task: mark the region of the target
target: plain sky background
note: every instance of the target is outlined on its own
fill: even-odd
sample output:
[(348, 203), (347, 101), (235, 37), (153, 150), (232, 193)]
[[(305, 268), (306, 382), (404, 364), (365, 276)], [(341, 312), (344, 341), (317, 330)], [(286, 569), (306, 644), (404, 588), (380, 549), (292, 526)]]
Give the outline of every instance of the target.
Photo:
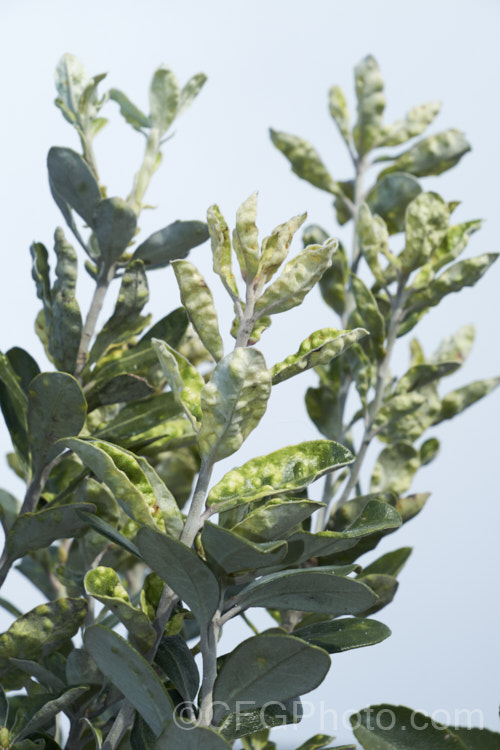
[[(269, 126), (305, 137), (315, 145), (335, 178), (350, 178), (351, 167), (326, 106), (330, 85), (341, 84), (354, 111), (353, 66), (368, 53), (376, 55), (386, 82), (387, 122), (402, 116), (411, 106), (438, 98), (444, 105), (432, 132), (455, 126), (465, 132), (474, 150), (444, 177), (423, 180), (424, 189), (436, 189), (448, 200), (461, 199), (455, 221), (484, 217), (484, 229), (473, 238), (466, 254), (499, 251), (498, 233), (500, 4), (494, 0), (421, 0), (417, 3), (375, 0), (291, 0), (133, 1), (2, 0), (0, 7), (0, 62), (2, 74), (1, 160), (2, 272), (0, 276), (1, 350), (20, 344), (47, 367), (32, 324), (39, 307), (30, 273), (29, 244), (35, 239), (50, 246), (55, 226), (64, 223), (48, 192), (45, 159), (50, 145), (78, 147), (75, 134), (52, 103), (54, 67), (64, 51), (79, 55), (90, 75), (110, 71), (104, 86), (122, 88), (140, 107), (147, 109), (147, 90), (153, 70), (163, 61), (175, 72), (182, 85), (195, 72), (204, 71), (210, 79), (196, 102), (174, 126), (175, 136), (164, 148), (164, 159), (146, 199), (159, 208), (141, 217), (142, 238), (176, 219), (203, 219), (208, 206), (217, 201), (231, 226), (236, 208), (255, 188), (259, 190), (259, 226), (263, 237), (276, 225), (302, 211), (349, 244), (351, 233), (337, 228), (328, 196), (295, 177), (268, 139)], [(281, 750), (294, 747), (319, 730), (334, 733), (341, 742), (351, 736), (341, 725), (335, 733), (331, 717), (321, 727), (320, 702), (339, 715), (378, 702), (400, 703), (432, 713), (442, 721), (462, 709), (482, 709), (486, 725), (498, 730), (499, 666), (498, 538), (500, 525), (498, 451), (500, 392), (496, 392), (461, 416), (433, 431), (443, 444), (436, 462), (419, 472), (412, 489), (433, 494), (422, 515), (378, 546), (377, 555), (404, 545), (414, 547), (394, 602), (376, 616), (390, 626), (394, 635), (381, 645), (336, 656), (324, 685), (306, 698), (316, 704), (316, 714), (299, 725), (273, 734)], [(444, 391), (500, 372), (498, 329), (500, 267), (498, 263), (475, 288), (447, 299), (415, 329), (429, 354), (442, 337), (471, 322), (477, 325), (477, 341), (466, 367), (444, 383)], [(237, 456), (218, 464), (216, 476), (258, 454), (318, 436), (303, 407), (304, 389), (316, 381), (312, 373), (276, 387), (267, 415)], [(114, 102), (103, 111), (112, 120), (95, 142), (101, 175), (110, 195), (127, 195), (142, 153), (143, 138), (123, 123)], [(260, 346), (270, 365), (294, 351), (309, 332), (338, 322), (315, 290), (302, 307), (275, 319)], [(150, 310), (157, 320), (180, 303), (171, 269), (152, 273)], [(227, 325), (231, 309), (213, 272), (208, 243), (193, 251), (189, 258), (201, 268), (215, 293), (221, 321)], [(40, 599), (18, 574), (11, 574), (2, 593), (26, 611)], [(2, 461), (1, 486), (19, 494), (22, 486)], [(79, 291), (82, 309), (87, 309), (92, 284), (82, 268)], [(229, 648), (251, 632), (233, 624), (222, 646)], [(406, 367), (409, 337), (401, 339), (395, 360), (395, 372)], [(10, 450), (8, 435), (2, 425), (1, 453)], [(12, 618), (0, 611), (0, 627), (5, 630)]]

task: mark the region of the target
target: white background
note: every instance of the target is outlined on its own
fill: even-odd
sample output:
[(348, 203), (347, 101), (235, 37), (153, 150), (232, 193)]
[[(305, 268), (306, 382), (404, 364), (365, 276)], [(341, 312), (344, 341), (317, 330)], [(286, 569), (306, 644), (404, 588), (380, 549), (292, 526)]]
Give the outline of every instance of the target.
[[(327, 110), (327, 91), (332, 84), (341, 84), (353, 104), (353, 66), (368, 53), (375, 54), (386, 80), (387, 122), (400, 117), (413, 105), (438, 98), (444, 105), (433, 131), (454, 127), (464, 130), (474, 149), (459, 165), (441, 178), (426, 178), (424, 188), (438, 190), (446, 200), (461, 199), (454, 220), (486, 219), (484, 229), (471, 240), (468, 255), (498, 250), (499, 5), (493, 0), (423, 0), (410, 4), (396, 1), (258, 0), (246, 4), (235, 0), (131, 1), (1, 0), (0, 13), (2, 98), (0, 183), (2, 212), (0, 298), (2, 351), (19, 344), (47, 366), (32, 324), (39, 307), (30, 275), (29, 244), (36, 239), (50, 246), (54, 228), (63, 221), (48, 192), (45, 155), (51, 145), (78, 147), (74, 133), (54, 106), (53, 70), (60, 56), (67, 51), (80, 56), (90, 75), (110, 71), (105, 85), (121, 88), (141, 107), (147, 110), (147, 88), (154, 68), (164, 61), (183, 83), (195, 72), (204, 71), (210, 78), (198, 100), (175, 126), (176, 136), (165, 146), (163, 166), (154, 178), (147, 200), (159, 208), (141, 217), (142, 238), (176, 219), (203, 219), (208, 206), (216, 201), (231, 225), (237, 205), (258, 188), (261, 236), (292, 216), (307, 209), (310, 219), (350, 243), (350, 235), (336, 226), (329, 197), (295, 177), (268, 139), (268, 126), (303, 136), (313, 143), (337, 180), (351, 177), (351, 167)], [(394, 602), (377, 616), (392, 628), (393, 636), (381, 645), (336, 656), (326, 682), (307, 698), (316, 705), (316, 714), (299, 725), (273, 734), (281, 750), (292, 748), (317, 731), (334, 732), (340, 742), (351, 737), (341, 725), (336, 733), (331, 716), (321, 726), (320, 703), (337, 712), (340, 725), (344, 712), (383, 702), (401, 703), (433, 713), (444, 722), (459, 709), (482, 710), (486, 726), (498, 729), (498, 548), (499, 510), (498, 431), (500, 392), (496, 392), (455, 420), (434, 430), (443, 445), (437, 461), (418, 474), (412, 489), (433, 492), (423, 514), (380, 545), (377, 554), (406, 545), (415, 547)], [(415, 329), (429, 354), (443, 336), (470, 322), (477, 324), (477, 342), (465, 368), (445, 382), (445, 390), (500, 372), (498, 348), (498, 295), (500, 268), (498, 263), (477, 286), (445, 301)], [(220, 463), (216, 476), (255, 455), (318, 436), (303, 407), (303, 392), (316, 378), (310, 373), (277, 387), (265, 418), (236, 458)], [(96, 140), (97, 158), (109, 195), (127, 195), (143, 149), (142, 137), (123, 123), (113, 102), (104, 112), (112, 121)], [(276, 317), (260, 346), (270, 365), (292, 352), (309, 332), (338, 322), (315, 291), (298, 310)], [(152, 273), (150, 309), (157, 320), (180, 303), (170, 269)], [(231, 309), (211, 268), (208, 243), (190, 254), (214, 289), (221, 321), (227, 326)], [(12, 573), (1, 593), (25, 610), (38, 603), (38, 596), (21, 578)], [(82, 269), (78, 290), (82, 308), (87, 309), (92, 284)], [(22, 487), (3, 462), (1, 486), (19, 494)], [(224, 650), (251, 633), (239, 626), (225, 635)], [(406, 366), (409, 337), (402, 340), (394, 362), (399, 371)], [(1, 426), (2, 454), (10, 449), (7, 433)], [(12, 618), (0, 611), (1, 630)]]

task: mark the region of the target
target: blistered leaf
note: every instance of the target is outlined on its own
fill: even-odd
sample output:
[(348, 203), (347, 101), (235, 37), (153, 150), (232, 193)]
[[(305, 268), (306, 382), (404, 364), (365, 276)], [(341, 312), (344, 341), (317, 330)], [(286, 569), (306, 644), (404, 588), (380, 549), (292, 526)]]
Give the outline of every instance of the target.
[(284, 571), (265, 576), (243, 589), (237, 597), (237, 603), (244, 608), (253, 607), (262, 607), (285, 610), (289, 609), (313, 612), (340, 614), (354, 614), (364, 611), (375, 602), (375, 598), (369, 588), (355, 580), (333, 572), (334, 568), (320, 567), (300, 570)]
[(179, 541), (174, 540), (143, 527), (138, 533), (136, 542), (146, 562), (173, 590), (191, 609), (201, 625), (209, 622), (216, 610), (219, 602), (219, 586), (217, 580), (207, 565), (197, 556), (195, 552)]
[[(426, 287), (417, 290), (409, 295), (406, 304), (408, 314), (418, 313), (438, 304), (448, 294), (459, 291), (466, 286), (472, 286), (478, 281), (491, 265), (498, 258), (498, 254), (490, 253), (460, 261), (451, 266), (438, 277), (432, 280)], [(410, 329), (403, 322), (403, 328), (405, 332)]]
[(496, 377), (473, 382), (463, 387), (449, 393), (442, 399), (441, 406), (441, 410), (433, 424), (438, 424), (444, 420), (451, 419), (477, 401), (485, 396), (500, 385), (500, 377)]
[(200, 401), (202, 389), (205, 385), (203, 378), (196, 369), (184, 357), (165, 342), (158, 339), (152, 339), (153, 348), (159, 360), (168, 383), (177, 401), (183, 408), (195, 429), (199, 428), (198, 424), (202, 417), (202, 413)]
[(253, 570), (269, 567), (279, 564), (284, 558), (287, 550), (286, 543), (282, 542), (267, 544), (258, 544), (247, 541), (236, 534), (235, 528), (231, 531), (210, 523), (205, 523), (201, 539), (204, 552), (209, 559), (228, 574), (232, 574), (238, 571)]
[(152, 126), (159, 129), (162, 134), (166, 132), (175, 118), (177, 113), (179, 102), (179, 90), (177, 81), (175, 75), (163, 65), (155, 71), (150, 88), (149, 96)]
[[(364, 709), (350, 717), (354, 734), (365, 750), (398, 750), (403, 747), (410, 747), (414, 750), (447, 750), (451, 747), (457, 750), (466, 750), (466, 745), (460, 741), (454, 731), (447, 727), (440, 725), (434, 720), (414, 710), (401, 706), (384, 704)], [(390, 726), (384, 722), (390, 716)]]
[(231, 252), (232, 254), (231, 242), (228, 225), (222, 215), (218, 206), (214, 204), (207, 211), (207, 222), (211, 240), (211, 244), (213, 259), (213, 269), (220, 277), (225, 288), (233, 299), (239, 299), (239, 294), (235, 278), (232, 269)]
[(247, 503), (269, 495), (275, 495), (302, 489), (324, 474), (347, 465), (355, 459), (348, 449), (338, 443), (325, 440), (315, 440), (280, 449), (267, 455), (252, 459), (242, 466), (227, 473), (218, 484), (213, 487), (208, 496), (207, 506), (219, 506), (225, 510), (235, 505)]
[(86, 466), (91, 470), (98, 480), (107, 486), (111, 491), (124, 511), (136, 522), (157, 528), (157, 523), (160, 523), (160, 514), (153, 488), (141, 467), (137, 457), (133, 454), (117, 446), (102, 440), (84, 440), (76, 438), (71, 438), (64, 441), (64, 445), (74, 451)]
[(412, 107), (406, 115), (404, 120), (400, 120), (385, 128), (382, 141), (377, 145), (382, 146), (397, 146), (421, 134), (432, 122), (440, 111), (440, 102), (434, 101)]
[(326, 191), (335, 195), (340, 191), (338, 185), (328, 172), (319, 155), (312, 145), (307, 141), (297, 136), (277, 131), (270, 129), (270, 135), (273, 143), (291, 163), (293, 172), (316, 187)]
[(379, 179), (368, 193), (366, 201), (373, 215), (379, 215), (384, 221), (390, 235), (404, 230), (406, 209), (410, 202), (416, 198), (423, 190), (414, 176), (403, 172), (394, 172)]
[(333, 86), (329, 92), (329, 107), (330, 113), (336, 124), (342, 136), (346, 143), (350, 143), (349, 122), (349, 114), (345, 94), (339, 86)]
[(90, 227), (94, 227), (94, 212), (101, 199), (101, 195), (98, 184), (92, 172), (87, 164), (79, 154), (71, 149), (59, 147), (53, 147), (49, 150), (47, 161), (50, 181), (57, 194), (73, 209), (77, 212)]
[(125, 373), (112, 378), (108, 382), (103, 384), (91, 394), (87, 393), (88, 407), (89, 412), (98, 407), (111, 404), (127, 402), (138, 402), (153, 394), (155, 389), (149, 384), (145, 378)]
[(440, 411), (440, 400), (438, 396), (436, 387), (432, 382), (420, 388), (419, 393), (424, 399), (421, 404), (417, 408), (400, 415), (394, 414), (390, 423), (387, 427), (383, 427), (378, 433), (379, 439), (389, 443), (400, 440), (413, 442), (421, 436), (426, 429), (432, 425)]
[(306, 295), (321, 277), (324, 272), (331, 264), (333, 254), (339, 245), (335, 239), (329, 239), (324, 244), (308, 246), (286, 264), (281, 274), (264, 292), (255, 305), (255, 310), (260, 316), (284, 312), (300, 304)]
[(112, 316), (107, 321), (98, 334), (89, 354), (88, 363), (96, 362), (109, 346), (129, 340), (133, 335), (142, 332), (149, 318), (139, 315), (149, 298), (149, 294), (146, 273), (142, 261), (136, 259), (128, 265), (123, 275), (118, 296)]
[[(434, 273), (457, 258), (467, 246), (470, 236), (480, 229), (482, 224), (480, 220), (473, 220), (448, 227), (443, 239), (433, 255), (431, 261), (431, 266)], [(418, 285), (418, 275), (415, 281)]]
[(57, 256), (56, 279), (51, 295), (51, 316), (49, 328), (49, 349), (58, 369), (71, 373), (75, 370), (82, 330), (82, 319), (79, 306), (75, 296), (77, 273), (77, 256), (75, 250), (66, 240), (62, 228), (57, 228), (55, 234), (55, 252)]
[(102, 672), (125, 696), (141, 715), (154, 732), (158, 736), (167, 722), (172, 718), (172, 707), (161, 682), (153, 669), (143, 657), (124, 639), (112, 631), (102, 626), (94, 625), (86, 630), (84, 636), (85, 647), (91, 655)]
[(179, 635), (174, 635), (161, 638), (155, 657), (155, 661), (161, 668), (167, 677), (186, 701), (194, 701), (198, 691), (199, 685), (199, 673), (193, 656), (184, 639)]
[(371, 56), (367, 56), (355, 67), (355, 75), (356, 93), (358, 105), (358, 120), (353, 131), (354, 141), (359, 154), (365, 154), (378, 144), (382, 129), (382, 117), (385, 106), (385, 98), (383, 92), (383, 80), (376, 60)]
[(58, 63), (56, 68), (55, 79), (56, 87), (60, 100), (68, 111), (74, 115), (78, 115), (78, 104), (87, 84), (88, 77), (84, 67), (80, 60), (74, 55), (66, 53), (61, 58)]
[(371, 492), (378, 492), (393, 491), (399, 496), (409, 489), (414, 475), (420, 465), (418, 452), (409, 442), (402, 441), (394, 443), (383, 450), (379, 456), (373, 470), (370, 487)]
[(430, 136), (420, 141), (398, 157), (391, 166), (387, 168), (380, 174), (379, 178), (394, 172), (407, 172), (418, 177), (433, 175), (438, 175), (456, 165), (465, 153), (471, 148), (463, 133), (454, 129), (450, 129), (441, 133)]
[(386, 401), (379, 410), (376, 415), (373, 424), (375, 429), (383, 427), (386, 428), (394, 422), (411, 413), (418, 409), (425, 401), (425, 396), (417, 392), (404, 393), (404, 392), (393, 396)]
[(137, 226), (137, 217), (134, 211), (120, 198), (116, 197), (101, 200), (96, 207), (94, 215), (94, 227), (102, 259), (106, 268), (110, 268), (124, 253), (135, 234)]
[[(87, 610), (87, 602), (83, 599), (60, 598), (55, 601), (49, 602), (36, 607), (16, 620), (5, 633), (0, 636), (0, 670), (1, 674), (7, 674), (9, 669), (9, 657), (24, 659), (38, 660), (43, 656), (47, 655), (60, 648), (75, 635), (79, 628), (83, 624)], [(9, 681), (8, 676), (1, 680), (6, 688)], [(21, 683), (16, 687), (22, 687)]]
[(429, 361), (436, 364), (450, 362), (455, 362), (460, 366), (467, 358), (474, 342), (475, 334), (475, 326), (470, 324), (461, 327), (457, 332), (443, 339), (436, 350), (430, 358)]
[(73, 538), (82, 529), (83, 522), (77, 511), (89, 513), (95, 512), (95, 506), (87, 503), (73, 503), (73, 504), (54, 508), (48, 507), (35, 513), (26, 513), (17, 517), (10, 530), (6, 540), (5, 553), (12, 562), (34, 550), (48, 548), (53, 541), (64, 538)]
[(118, 617), (132, 637), (134, 643), (143, 651), (147, 651), (155, 641), (155, 631), (146, 614), (131, 605), (127, 591), (123, 587), (117, 574), (113, 569), (103, 566), (99, 566), (87, 572), (84, 581), (86, 592), (103, 604)]
[(264, 543), (287, 537), (291, 530), (308, 518), (317, 510), (323, 507), (321, 503), (298, 499), (277, 497), (269, 500), (262, 505), (246, 515), (244, 519), (234, 525), (231, 530), (236, 534), (257, 543)]
[(302, 342), (297, 352), (289, 356), (282, 362), (278, 363), (271, 368), (272, 381), (274, 385), (306, 370), (322, 364), (326, 364), (346, 350), (353, 344), (368, 333), (365, 329), (359, 328), (350, 331), (346, 331), (329, 328), (325, 328), (315, 332)]
[(271, 378), (262, 354), (257, 350), (247, 347), (239, 347), (219, 362), (201, 393), (202, 422), (198, 438), (201, 456), (207, 460), (216, 461), (226, 457), (237, 451), (247, 437), (259, 423), (266, 409), (271, 389)]
[[(248, 338), (248, 345), (253, 345), (259, 341), (264, 331), (271, 326), (272, 320), (269, 316), (263, 316), (256, 321)], [(233, 321), (230, 333), (237, 340), (240, 324), (238, 317), (236, 316)]]
[(57, 372), (42, 373), (35, 378), (30, 385), (27, 416), (30, 448), (33, 474), (37, 474), (54, 458), (64, 449), (64, 445), (56, 442), (63, 438), (73, 435), (78, 435), (85, 423), (87, 407), (83, 392), (77, 380), (69, 374)]
[(375, 620), (351, 617), (353, 618), (343, 618), (316, 623), (305, 627), (294, 630), (294, 635), (314, 645), (324, 649), (329, 653), (338, 653), (348, 650), (376, 644), (386, 639), (391, 633), (390, 629), (384, 624)]
[(440, 196), (434, 193), (422, 193), (409, 204), (406, 213), (406, 243), (405, 247), (398, 257), (402, 267), (405, 271), (410, 272), (421, 266), (429, 260), (444, 238), (449, 221), (449, 210), (447, 205)]
[(417, 493), (404, 497), (400, 497), (397, 501), (396, 508), (402, 519), (403, 523), (405, 523), (413, 518), (421, 511), (429, 497), (429, 493)]
[[(264, 283), (269, 281), (287, 257), (289, 248), (294, 235), (306, 219), (306, 214), (301, 214), (284, 223), (277, 226), (268, 237), (264, 238), (262, 243), (261, 256), (259, 263), (258, 274), (259, 278), (264, 279)], [(324, 237), (321, 241), (326, 241), (329, 237)]]
[(194, 265), (184, 260), (177, 260), (172, 263), (180, 291), (182, 301), (192, 324), (203, 344), (217, 362), (223, 357), (223, 344), (212, 294), (202, 275)]
[(258, 708), (271, 701), (282, 701), (310, 691), (322, 682), (330, 666), (330, 659), (324, 651), (291, 636), (274, 634), (255, 636), (239, 644), (225, 660), (214, 687), (214, 701), (216, 708), (215, 722), (224, 716), (243, 705), (245, 701), (254, 708)]
[(138, 246), (134, 253), (133, 258), (137, 258), (143, 261), (148, 270), (152, 270), (165, 267), (173, 260), (185, 258), (191, 249), (205, 242), (209, 237), (207, 225), (200, 221), (177, 221), (154, 233)]
[(251, 281), (256, 275), (259, 259), (258, 229), (256, 225), (257, 205), (257, 192), (254, 192), (238, 207), (236, 217), (236, 226), (233, 232), (233, 247), (237, 256), (242, 276), (245, 281)]
[(440, 364), (426, 364), (416, 365), (410, 368), (401, 378), (396, 385), (394, 392), (395, 395), (419, 389), (426, 385), (442, 378), (456, 371), (461, 363), (457, 361), (451, 361), (441, 360)]
[(180, 726), (175, 722), (171, 722), (158, 740), (155, 746), (155, 750), (169, 750), (172, 748), (182, 748), (182, 750), (217, 750), (228, 750), (231, 746), (216, 731), (210, 728), (198, 726), (189, 722), (186, 722)]
[(112, 88), (109, 92), (109, 98), (115, 101), (120, 106), (120, 112), (127, 122), (136, 130), (143, 133), (143, 129), (151, 127), (151, 119), (145, 115), (142, 111), (133, 104), (124, 93), (116, 89)]
[(176, 116), (178, 116), (188, 109), (201, 90), (207, 79), (206, 75), (202, 73), (193, 75), (180, 91), (177, 111)]
[(384, 274), (380, 262), (379, 255), (388, 255), (388, 233), (387, 228), (383, 220), (379, 217), (373, 217), (367, 204), (363, 203), (360, 208), (356, 228), (360, 249), (377, 281), (384, 284)]
[(37, 297), (42, 301), (44, 310), (50, 316), (52, 304), (52, 296), (50, 282), (50, 267), (48, 259), (48, 251), (42, 243), (33, 242), (29, 249), (33, 260), (32, 267), (32, 277), (36, 284)]

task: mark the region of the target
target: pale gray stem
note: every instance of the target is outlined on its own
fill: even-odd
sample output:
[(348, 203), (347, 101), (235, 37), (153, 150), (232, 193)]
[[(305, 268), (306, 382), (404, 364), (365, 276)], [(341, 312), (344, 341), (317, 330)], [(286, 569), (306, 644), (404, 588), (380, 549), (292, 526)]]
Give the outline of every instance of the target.
[(131, 723), (133, 719), (135, 711), (134, 707), (127, 701), (125, 701), (122, 706), (105, 741), (102, 746), (101, 750), (115, 750), (118, 746), (120, 742)]
[(213, 694), (214, 686), (217, 675), (217, 643), (220, 629), (219, 622), (220, 611), (218, 608), (206, 629), (202, 629), (200, 634), (201, 640), (201, 649), (203, 665), (202, 698), (198, 723), (202, 726), (210, 726), (213, 718)]
[(115, 272), (115, 267), (113, 264), (110, 268), (102, 270), (99, 276), (91, 303), (84, 326), (82, 333), (81, 340), (76, 362), (75, 377), (79, 379), (86, 363), (92, 337), (93, 337), (99, 315), (102, 309), (106, 294)]

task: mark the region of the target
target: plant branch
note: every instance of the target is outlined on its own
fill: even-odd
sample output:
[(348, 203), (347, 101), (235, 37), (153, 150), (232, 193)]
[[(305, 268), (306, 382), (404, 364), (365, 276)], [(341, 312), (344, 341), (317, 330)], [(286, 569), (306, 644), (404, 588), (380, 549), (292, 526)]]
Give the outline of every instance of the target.
[(100, 272), (94, 293), (87, 316), (82, 333), (81, 340), (76, 362), (75, 377), (79, 379), (86, 364), (88, 354), (90, 347), (90, 343), (94, 333), (99, 315), (101, 311), (107, 291), (115, 273), (115, 264), (108, 268), (104, 267)]
[(103, 744), (101, 750), (115, 750), (119, 744), (123, 736), (132, 722), (135, 712), (134, 708), (126, 699), (116, 717), (112, 727)]
[(201, 696), (202, 696), (198, 723), (202, 726), (210, 726), (213, 716), (213, 694), (214, 686), (217, 675), (217, 643), (220, 631), (220, 615), (224, 592), (223, 586), (221, 592), (219, 607), (216, 611), (206, 630), (202, 628), (200, 634), (200, 639), (203, 667), (203, 676)]

